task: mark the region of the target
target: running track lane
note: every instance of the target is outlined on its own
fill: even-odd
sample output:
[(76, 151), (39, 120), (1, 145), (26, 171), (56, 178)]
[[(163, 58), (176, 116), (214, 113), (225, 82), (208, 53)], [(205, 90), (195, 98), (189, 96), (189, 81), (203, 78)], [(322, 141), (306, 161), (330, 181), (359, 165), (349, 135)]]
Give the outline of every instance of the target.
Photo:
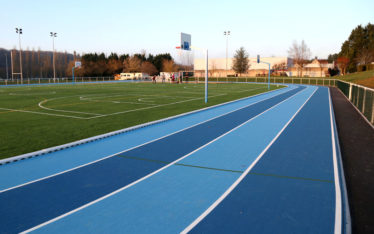
[(145, 143), (166, 136), (209, 120), (250, 105), (263, 100), (274, 97), (280, 94), (296, 88), (295, 86), (272, 91), (221, 105), (177, 118), (131, 131), (84, 144), (49, 153), (40, 157), (36, 157), (7, 164), (0, 167), (0, 191), (16, 186), (59, 173), (102, 159), (111, 155), (116, 154)]
[[(0, 216), (8, 218), (1, 221), (7, 232), (18, 232), (23, 231), (67, 212), (108, 194), (137, 180), (152, 172), (157, 170), (165, 165), (142, 161), (129, 158), (141, 154), (141, 156), (151, 160), (173, 161), (183, 156), (232, 129), (244, 122), (301, 91), (306, 87), (300, 87), (295, 89), (220, 117), (151, 143), (145, 145), (114, 157), (109, 158), (66, 173), (4, 192), (0, 194)], [(128, 157), (128, 160), (123, 160), (123, 157)]]
[(333, 148), (337, 146), (332, 143), (332, 127), (330, 123), (330, 112), (328, 88), (319, 88), (317, 92), (305, 106), (285, 131), (231, 193), (209, 213), (201, 217), (202, 221), (197, 220), (188, 228), (192, 228), (191, 233), (284, 233), (340, 233), (342, 220), (340, 215), (342, 211), (340, 207), (341, 201), (336, 199), (341, 191), (336, 190), (339, 186), (339, 179), (335, 174)]
[(35, 231), (39, 233), (53, 233), (62, 230), (71, 233), (102, 233), (106, 231), (128, 233), (179, 233), (210, 206), (242, 174), (240, 170), (244, 164), (246, 169), (285, 126), (315, 91), (317, 87), (308, 87), (308, 88), (252, 120), (247, 122), (201, 149), (193, 153), (146, 179), (95, 203), (73, 212), (64, 217), (60, 217), (38, 227)]

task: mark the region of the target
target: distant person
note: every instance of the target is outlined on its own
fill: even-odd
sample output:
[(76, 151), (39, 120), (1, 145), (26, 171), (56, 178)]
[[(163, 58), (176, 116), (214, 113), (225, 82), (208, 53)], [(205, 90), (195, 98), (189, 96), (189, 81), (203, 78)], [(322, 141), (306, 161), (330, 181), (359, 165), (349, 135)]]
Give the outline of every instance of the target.
[(165, 83), (165, 74), (162, 74), (162, 83)]
[(174, 84), (175, 81), (175, 77), (173, 73), (172, 75), (172, 81)]
[(156, 77), (157, 76), (153, 75), (152, 80), (152, 81), (155, 85), (156, 81)]

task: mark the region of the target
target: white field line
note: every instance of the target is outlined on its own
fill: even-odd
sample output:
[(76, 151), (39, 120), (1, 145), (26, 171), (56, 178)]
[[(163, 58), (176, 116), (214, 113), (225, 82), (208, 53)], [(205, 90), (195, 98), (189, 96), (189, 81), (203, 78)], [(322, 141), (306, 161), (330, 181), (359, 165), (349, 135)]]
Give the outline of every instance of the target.
[(21, 110), (5, 108), (0, 108), (0, 109), (5, 110), (13, 111), (17, 112), (21, 112), (37, 114), (53, 116), (64, 117), (79, 119), (86, 119), (88, 118), (74, 116), (58, 114), (55, 114), (43, 112), (29, 111), (25, 110)]
[(238, 129), (242, 126), (253, 120), (272, 109), (303, 91), (302, 89), (301, 91), (296, 93), (284, 100), (255, 116), (234, 128), (209, 142), (204, 145), (185, 155), (178, 159), (159, 169), (123, 187), (113, 192), (95, 200), (84, 205), (64, 214), (29, 229), (22, 232), (20, 233), (28, 233), (35, 230), (54, 222), (85, 208), (90, 206), (101, 201), (118, 193), (154, 175), (161, 171), (162, 171), (180, 161), (205, 147), (218, 140), (230, 133)]
[(210, 121), (231, 113), (248, 107), (258, 103), (269, 99), (274, 97), (273, 95), (272, 97), (266, 98), (250, 104), (231, 111), (214, 117), (201, 122), (190, 126), (171, 133), (153, 140), (144, 143), (125, 150), (116, 153), (97, 160), (78, 166), (64, 171), (40, 178), (35, 180), (5, 189), (0, 191), (0, 193), (1, 193), (17, 188), (30, 184), (43, 180), (62, 174), (75, 170), (80, 168), (109, 158), (126, 152), (140, 147), (151, 143), (167, 137), (178, 133)]
[[(196, 100), (204, 99), (203, 97), (201, 98), (197, 98), (191, 99), (175, 102), (165, 104), (150, 106), (151, 107), (146, 107), (135, 109), (124, 111), (107, 114), (100, 115), (98, 116), (88, 117), (85, 119), (91, 119), (105, 117), (114, 115), (127, 113), (132, 112), (149, 109), (155, 108), (162, 107), (170, 105), (178, 104), (186, 102), (188, 102)], [(220, 94), (218, 95), (210, 96), (209, 98), (226, 95), (227, 94)]]
[(120, 101), (101, 100), (94, 99), (90, 98), (80, 97), (80, 100), (84, 101), (93, 102), (111, 103), (114, 103), (118, 104), (122, 103), (127, 104), (146, 105), (156, 105), (154, 104), (138, 102), (134, 102)]
[(253, 162), (237, 180), (218, 198), (213, 204), (196, 219), (180, 233), (187, 233), (190, 231), (199, 223), (215, 208), (232, 192), (243, 179), (247, 176), (250, 171), (257, 163), (267, 151), (279, 137), (300, 111), (315, 93), (318, 89), (317, 87), (316, 89), (290, 119), (278, 133), (266, 147), (257, 157)]
[(330, 91), (328, 88), (329, 99), (330, 115), (331, 134), (332, 140), (331, 138), (333, 157), (334, 176), (335, 180), (335, 220), (334, 233), (337, 234), (341, 234), (342, 222), (342, 204), (341, 191), (340, 184), (338, 167), (337, 163), (336, 142), (335, 138), (334, 125), (332, 111), (332, 107)]
[(46, 110), (53, 111), (69, 113), (74, 113), (90, 115), (94, 115), (99, 116), (100, 114), (84, 112), (76, 111), (62, 110), (58, 109), (48, 108), (42, 105), (45, 103), (49, 101), (57, 99), (62, 99), (60, 98), (56, 98), (54, 99), (47, 99), (40, 102), (38, 104), (39, 107)]

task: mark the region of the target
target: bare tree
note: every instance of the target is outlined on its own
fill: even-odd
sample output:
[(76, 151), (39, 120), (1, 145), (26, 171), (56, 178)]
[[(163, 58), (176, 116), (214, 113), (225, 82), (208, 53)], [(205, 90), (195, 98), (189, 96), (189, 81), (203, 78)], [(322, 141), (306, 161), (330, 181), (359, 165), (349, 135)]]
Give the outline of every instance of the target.
[(145, 62), (143, 62), (141, 66), (141, 72), (146, 73), (152, 76), (157, 74), (158, 72), (158, 71), (155, 66), (151, 63), (147, 61)]
[(133, 56), (124, 60), (123, 65), (124, 63), (124, 72), (140, 72), (141, 70), (141, 60), (138, 58), (134, 56)]
[(349, 64), (349, 58), (348, 58), (344, 56), (340, 56), (342, 57), (338, 57), (336, 61), (338, 67), (343, 75), (346, 73), (346, 70)]
[(210, 77), (214, 77), (213, 76), (217, 71), (217, 66), (215, 61), (213, 59), (210, 63), (209, 74)]
[(304, 40), (302, 40), (301, 44), (298, 44), (297, 41), (294, 41), (292, 45), (289, 49), (288, 51), (289, 57), (291, 57), (293, 59), (294, 65), (295, 63), (298, 67), (298, 72), (301, 77), (302, 77), (303, 70), (305, 66), (308, 62), (311, 55), (310, 49), (309, 49)]
[(162, 71), (165, 72), (172, 72), (176, 71), (176, 67), (174, 61), (172, 60), (165, 60), (167, 59), (163, 60), (162, 65)]
[(362, 48), (364, 49), (360, 50), (356, 58), (356, 63), (357, 61), (358, 65), (363, 65), (367, 66), (369, 64), (373, 61), (374, 61), (374, 51), (371, 50), (367, 48)]

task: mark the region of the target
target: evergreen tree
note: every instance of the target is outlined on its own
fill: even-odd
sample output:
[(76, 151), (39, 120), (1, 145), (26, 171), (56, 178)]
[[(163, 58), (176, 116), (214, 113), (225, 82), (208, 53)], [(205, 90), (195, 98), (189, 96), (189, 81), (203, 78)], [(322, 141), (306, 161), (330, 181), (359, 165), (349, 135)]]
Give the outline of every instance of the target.
[(244, 47), (241, 47), (240, 49), (236, 51), (236, 53), (234, 57), (232, 68), (234, 71), (240, 75), (240, 74), (245, 73), (248, 71), (249, 67), (249, 60), (248, 58), (249, 56)]

